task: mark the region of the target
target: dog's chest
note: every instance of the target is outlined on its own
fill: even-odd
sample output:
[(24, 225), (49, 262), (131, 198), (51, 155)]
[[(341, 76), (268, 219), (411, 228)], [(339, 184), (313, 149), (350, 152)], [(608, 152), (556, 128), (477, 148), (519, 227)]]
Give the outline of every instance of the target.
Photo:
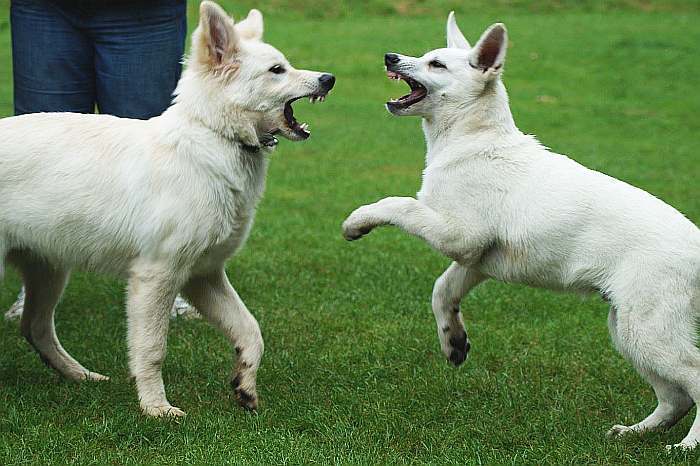
[(236, 252), (245, 242), (250, 232), (253, 222), (256, 209), (264, 193), (268, 161), (264, 157), (248, 158), (244, 154), (243, 158), (235, 167), (227, 182), (222, 184), (213, 195), (214, 203), (210, 217), (207, 246), (202, 252), (196, 268), (206, 269), (218, 265)]

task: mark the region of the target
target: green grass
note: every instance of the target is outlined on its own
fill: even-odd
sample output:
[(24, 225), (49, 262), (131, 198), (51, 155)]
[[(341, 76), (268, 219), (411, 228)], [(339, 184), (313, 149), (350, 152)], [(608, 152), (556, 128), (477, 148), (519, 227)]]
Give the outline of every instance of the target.
[[(147, 419), (139, 413), (135, 390), (127, 375), (122, 282), (76, 273), (59, 309), (56, 327), (65, 347), (86, 366), (113, 377), (107, 384), (65, 383), (43, 365), (19, 334), (17, 322), (0, 322), (0, 463), (268, 463), (599, 464), (695, 462), (697, 456), (666, 455), (662, 446), (679, 441), (691, 426), (690, 416), (669, 432), (612, 443), (603, 437), (611, 424), (636, 422), (650, 412), (656, 403), (651, 389), (611, 347), (606, 328), (606, 305), (596, 297), (584, 298), (492, 282), (475, 290), (462, 305), (473, 345), (469, 362), (453, 370), (441, 354), (429, 305), (433, 281), (450, 262), (420, 242), (392, 229), (379, 230), (356, 244), (342, 241), (339, 223), (355, 207), (387, 195), (413, 195), (419, 186), (424, 148), (418, 120), (392, 118), (381, 105), (399, 90), (382, 75), (382, 54), (389, 50), (415, 54), (444, 44), (444, 15), (452, 2), (403, 2), (431, 7), (431, 15), (354, 15), (352, 10), (323, 20), (291, 19), (291, 15), (315, 15), (313, 5), (331, 5), (318, 0), (303, 11), (267, 16), (267, 40), (282, 47), (294, 64), (334, 72), (338, 78), (337, 89), (323, 106), (297, 105), (297, 114), (312, 125), (314, 136), (305, 143), (282, 142), (272, 161), (267, 191), (248, 245), (228, 266), (232, 282), (260, 322), (267, 348), (259, 374), (260, 413), (248, 414), (236, 407), (227, 383), (233, 353), (221, 335), (202, 321), (176, 321), (172, 324), (164, 376), (170, 400), (189, 414), (181, 423)], [(654, 193), (700, 223), (698, 140), (700, 17), (696, 2), (622, 2), (603, 15), (566, 1), (534, 2), (552, 6), (541, 14), (520, 2), (472, 2), (480, 7), (458, 17), (463, 30), (472, 41), (491, 21), (506, 21), (512, 39), (505, 77), (517, 123), (555, 150)], [(11, 114), (10, 52), (6, 2), (0, 1), (0, 115)], [(12, 273), (0, 287), (0, 308), (10, 306), (20, 282)], [(246, 11), (239, 3), (230, 10), (239, 15)], [(388, 3), (369, 12), (392, 11)]]

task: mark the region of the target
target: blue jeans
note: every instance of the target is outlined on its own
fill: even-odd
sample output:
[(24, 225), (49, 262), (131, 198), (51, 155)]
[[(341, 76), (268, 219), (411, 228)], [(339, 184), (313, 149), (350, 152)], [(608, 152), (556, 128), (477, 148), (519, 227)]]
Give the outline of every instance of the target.
[(170, 105), (173, 91), (179, 78), (186, 34), (186, 0), (119, 1), (103, 0), (11, 0), (11, 19), (15, 114), (41, 112), (68, 112), (93, 113), (96, 107), (102, 113), (124, 117), (145, 119), (159, 115)]

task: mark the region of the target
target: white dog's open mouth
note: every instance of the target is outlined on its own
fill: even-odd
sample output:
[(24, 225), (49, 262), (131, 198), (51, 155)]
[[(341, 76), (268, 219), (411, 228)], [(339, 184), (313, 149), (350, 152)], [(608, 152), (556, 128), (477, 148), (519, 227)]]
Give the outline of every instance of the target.
[[(294, 139), (302, 140), (306, 139), (311, 135), (308, 123), (301, 123), (295, 118), (292, 106), (293, 103), (303, 98), (308, 97), (311, 103), (324, 102), (328, 92), (320, 92), (322, 93), (311, 94), (300, 96), (292, 99), (286, 102), (284, 108), (284, 117), (287, 128), (292, 134)], [(287, 134), (285, 135), (289, 136), (291, 135)]]
[(387, 70), (387, 77), (394, 80), (402, 80), (406, 82), (411, 89), (410, 93), (397, 99), (390, 100), (387, 104), (390, 110), (397, 109), (405, 109), (423, 100), (427, 95), (427, 89), (419, 82), (407, 76), (395, 71)]

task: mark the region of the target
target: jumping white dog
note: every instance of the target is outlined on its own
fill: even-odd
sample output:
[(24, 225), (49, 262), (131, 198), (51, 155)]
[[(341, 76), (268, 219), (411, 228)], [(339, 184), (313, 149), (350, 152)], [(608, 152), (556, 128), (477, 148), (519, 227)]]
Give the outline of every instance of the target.
[[(472, 49), (460, 31), (451, 12), (447, 22), (447, 48), (434, 50), (419, 58), (390, 53), (385, 56), (388, 77), (407, 81), (412, 93), (386, 104), (392, 114), (421, 116), (428, 148), (422, 186), (416, 198), (390, 197), (356, 209), (343, 224), (344, 237), (354, 241), (379, 226), (392, 225), (422, 239), (454, 261), (434, 285), (432, 305), (442, 350), (455, 366), (464, 362), (470, 347), (458, 305), (467, 292), (488, 278), (553, 289), (600, 293), (610, 302), (609, 329), (615, 346), (652, 386), (658, 398), (658, 406), (650, 416), (633, 426), (613, 425), (610, 436), (668, 428), (681, 419), (700, 398), (700, 352), (696, 346), (696, 322), (700, 309), (700, 230), (678, 211), (644, 191), (582, 166), (565, 156), (550, 152), (533, 137), (521, 133), (514, 122), (501, 76), (506, 55), (507, 31), (503, 24), (489, 26)], [(700, 441), (700, 416), (696, 418), (690, 431), (677, 447), (694, 448)]]
[(21, 331), (45, 362), (65, 377), (76, 380), (104, 380), (108, 378), (85, 368), (62, 349), (53, 326), (54, 309), (66, 284), (71, 269), (89, 269), (128, 276), (128, 339), (130, 372), (135, 379), (142, 411), (153, 416), (185, 414), (167, 401), (160, 369), (165, 356), (169, 311), (179, 290), (230, 339), (238, 356), (232, 386), (241, 405), (252, 410), (257, 407), (256, 374), (264, 350), (259, 326), (226, 278), (224, 261), (241, 247), (249, 233), (257, 205), (263, 194), (269, 155), (277, 142), (276, 133), (290, 140), (305, 140), (311, 133), (295, 119), (291, 105), (297, 99), (323, 100), (336, 81), (330, 74), (294, 69), (278, 50), (262, 42), (263, 22), (261, 13), (253, 9), (244, 21), (236, 24), (216, 3), (202, 2), (198, 29), (193, 33), (191, 57), (175, 92), (174, 104), (162, 115), (147, 121), (124, 119), (110, 116), (61, 113), (27, 115), (0, 120), (0, 278), (4, 259), (17, 266), (26, 286), (26, 306), (21, 322)]

